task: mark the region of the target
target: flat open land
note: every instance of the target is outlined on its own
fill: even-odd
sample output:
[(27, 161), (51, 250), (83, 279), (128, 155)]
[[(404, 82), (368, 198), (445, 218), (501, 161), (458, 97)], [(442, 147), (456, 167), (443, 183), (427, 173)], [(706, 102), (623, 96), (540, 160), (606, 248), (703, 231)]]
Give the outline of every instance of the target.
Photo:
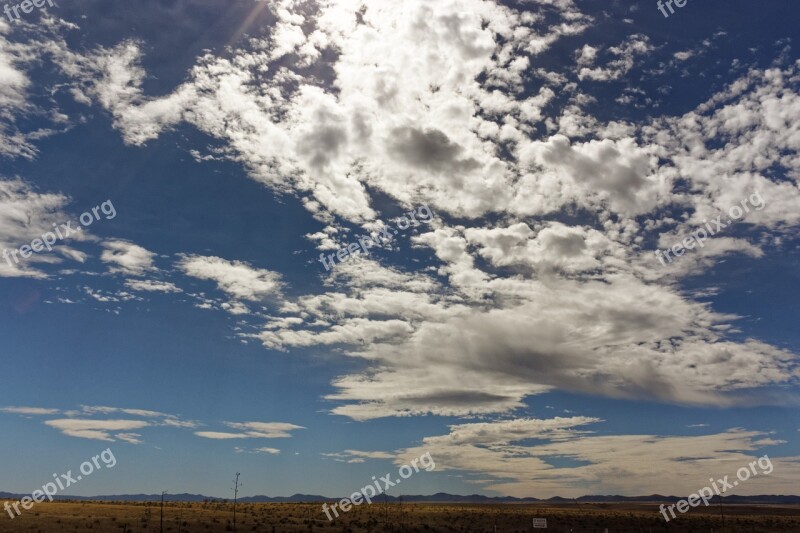
[[(725, 505), (723, 527), (719, 507), (694, 509), (667, 524), (658, 512), (658, 505), (633, 503), (593, 504), (478, 505), (470, 504), (375, 504), (356, 507), (329, 523), (319, 504), (238, 504), (236, 515), (236, 531), (277, 533), (310, 531), (363, 533), (370, 532), (495, 532), (532, 532), (532, 518), (547, 518), (548, 531), (569, 532), (635, 532), (686, 532), (747, 533), (800, 532), (800, 506), (780, 505)], [(155, 503), (111, 502), (55, 502), (38, 504), (12, 521), (7, 514), (0, 516), (0, 532), (161, 532), (159, 504)], [(163, 531), (188, 533), (233, 531), (233, 506), (227, 503), (167, 503), (163, 512)]]

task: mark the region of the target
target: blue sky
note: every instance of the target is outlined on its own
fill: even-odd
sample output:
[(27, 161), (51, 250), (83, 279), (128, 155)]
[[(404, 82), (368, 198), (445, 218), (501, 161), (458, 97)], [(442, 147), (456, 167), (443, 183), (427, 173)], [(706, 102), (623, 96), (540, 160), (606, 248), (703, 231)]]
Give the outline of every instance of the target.
[[(0, 455), (15, 458), (5, 465), (0, 490), (27, 492), (110, 446), (118, 466), (75, 485), (73, 495), (190, 492), (226, 497), (234, 471), (243, 472), (244, 494), (345, 494), (429, 451), (438, 467), (404, 481), (401, 493), (476, 493), (542, 497), (590, 494), (687, 494), (767, 453), (776, 469), (737, 488), (739, 494), (791, 493), (800, 474), (798, 279), (800, 65), (796, 51), (798, 7), (789, 1), (709, 3), (690, 2), (665, 19), (654, 2), (411, 0), (397, 4), (354, 1), (140, 0), (120, 6), (82, 0), (0, 21), (0, 251), (0, 330), (5, 376), (0, 394)], [(94, 208), (92, 225), (25, 259), (13, 252)], [(318, 259), (382, 231), (391, 238), (326, 270)], [(701, 243), (685, 240), (737, 205), (749, 207), (738, 220)], [(672, 259), (660, 263), (655, 252), (676, 246)], [(419, 222), (406, 230), (401, 218), (410, 212)]]

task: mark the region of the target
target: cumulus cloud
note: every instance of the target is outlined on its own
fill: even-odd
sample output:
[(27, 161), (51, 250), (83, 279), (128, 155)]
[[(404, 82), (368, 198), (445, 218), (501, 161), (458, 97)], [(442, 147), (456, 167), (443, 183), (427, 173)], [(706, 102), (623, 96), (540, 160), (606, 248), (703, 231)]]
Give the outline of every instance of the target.
[(182, 257), (177, 266), (187, 275), (200, 279), (214, 281), (220, 290), (237, 299), (256, 301), (269, 297), (276, 297), (281, 295), (281, 287), (280, 274), (269, 270), (256, 268), (244, 262), (227, 260), (217, 257), (210, 257), (194, 255), (188, 255)]
[[(513, 174), (483, 137), (519, 139), (525, 134), (507, 119), (504, 126), (500, 113), (536, 123), (542, 118), (540, 110), (554, 94), (548, 89), (530, 97), (515, 97), (529, 63), (523, 52), (540, 54), (561, 37), (581, 33), (590, 21), (572, 2), (542, 2), (539, 7), (553, 16), (547, 20), (484, 0), (368, 4), (360, 1), (319, 4), (308, 11), (295, 9), (294, 1), (286, 0), (269, 4), (279, 20), (271, 35), (257, 50), (239, 50), (231, 60), (205, 55), (188, 80), (169, 95), (152, 100), (142, 94), (141, 46), (128, 41), (110, 49), (100, 49), (76, 74), (92, 95), (109, 111), (128, 142), (141, 145), (182, 120), (230, 143), (230, 155), (244, 164), (253, 178), (279, 191), (291, 191), (310, 199), (308, 209), (323, 209), (357, 222), (375, 218), (366, 186), (375, 187), (409, 204), (425, 189), (441, 208), (475, 217), (491, 210), (508, 195), (504, 184)], [(290, 56), (303, 66), (324, 60), (323, 49), (336, 53), (334, 93), (286, 68), (276, 68), (274, 76), (263, 85), (255, 82), (274, 60)], [(489, 77), (485, 87), (476, 81), (482, 76)]]
[[(537, 232), (524, 224), (497, 231), (474, 230), (448, 240), (423, 237), (447, 265), (452, 285), (462, 290), (460, 299), (437, 296), (444, 287), (422, 293), (374, 286), (358, 287), (356, 266), (340, 291), (299, 299), (286, 309), (299, 320), (273, 323), (260, 337), (270, 347), (350, 344), (347, 353), (374, 364), (373, 370), (341, 377), (333, 383), (340, 390), (327, 398), (346, 404), (335, 407), (333, 412), (359, 419), (428, 413), (459, 415), (501, 412), (520, 407), (525, 396), (559, 388), (578, 392), (630, 398), (644, 397), (682, 403), (728, 405), (759, 400), (758, 390), (772, 384), (795, 383), (799, 372), (794, 354), (751, 338), (739, 343), (725, 339), (725, 326), (737, 317), (713, 312), (706, 305), (689, 300), (669, 286), (645, 281), (627, 255), (633, 253), (597, 233), (549, 223)], [(486, 259), (500, 266), (517, 266), (524, 277), (488, 279), (468, 257), (472, 246)], [(489, 290), (493, 301), (482, 298)]]
[[(734, 253), (756, 260), (769, 253), (769, 238), (797, 231), (800, 190), (798, 64), (785, 63), (751, 71), (686, 114), (636, 121), (601, 121), (593, 86), (613, 86), (637, 71), (661, 45), (638, 33), (611, 47), (584, 32), (594, 21), (569, 0), (527, 2), (537, 9), (524, 12), (492, 1), (462, 0), (369, 3), (355, 0), (299, 6), (294, 0), (264, 3), (279, 20), (269, 34), (221, 56), (205, 52), (178, 86), (159, 97), (145, 94), (142, 43), (127, 41), (80, 56), (62, 51), (62, 66), (81, 93), (107, 110), (127, 144), (139, 146), (186, 122), (220, 143), (217, 155), (239, 162), (250, 177), (279, 194), (294, 195), (326, 229), (307, 236), (322, 250), (331, 250), (344, 223), (371, 227), (380, 213), (376, 203), (429, 204), (442, 219), (406, 243), (428, 259), (425, 267), (391, 265), (389, 260), (362, 257), (337, 266), (318, 291), (285, 298), (281, 275), (231, 258), (182, 255), (177, 268), (191, 277), (214, 282), (230, 301), (220, 303), (201, 296), (198, 306), (215, 307), (240, 317), (259, 313), (246, 304), (274, 297), (278, 310), (253, 337), (274, 350), (316, 347), (357, 359), (364, 364), (334, 379), (333, 412), (358, 419), (426, 414), (469, 415), (509, 412), (523, 405), (526, 397), (555, 389), (622, 398), (637, 398), (702, 405), (773, 402), (780, 387), (798, 383), (797, 354), (737, 331), (737, 316), (719, 312), (680, 290), (680, 282)], [(749, 214), (734, 235), (719, 237), (676, 265), (661, 267), (652, 251), (673, 242), (758, 190), (769, 207)], [(140, 274), (152, 268), (152, 255), (125, 242), (105, 251), (102, 258), (121, 273)], [(560, 39), (576, 61), (563, 69), (538, 67), (536, 58)], [(202, 432), (207, 438), (244, 438), (259, 429), (227, 426), (235, 431)], [(138, 290), (172, 290), (170, 285), (139, 282)], [(626, 86), (618, 102), (642, 89)]]
[(109, 265), (109, 271), (113, 273), (119, 273), (127, 275), (142, 275), (146, 272), (154, 269), (154, 253), (140, 246), (128, 241), (120, 240), (110, 240), (102, 242), (104, 249), (101, 255), (101, 260), (105, 263)]
[(581, 80), (587, 79), (595, 81), (607, 81), (619, 79), (634, 67), (637, 56), (644, 55), (652, 52), (653, 48), (648, 37), (641, 34), (636, 34), (629, 37), (618, 46), (608, 48), (607, 55), (614, 57), (607, 64), (593, 68), (586, 65), (592, 65), (598, 54), (598, 50), (587, 45), (583, 47), (577, 61), (578, 65), (582, 65), (577, 76)]
[[(525, 189), (515, 200), (517, 210), (526, 210), (531, 214), (555, 212), (567, 205), (574, 203), (595, 211), (602, 205), (614, 212), (633, 217), (653, 210), (659, 203), (659, 196), (669, 197), (669, 183), (656, 173), (656, 159), (653, 149), (642, 148), (632, 139), (592, 141), (573, 145), (568, 138), (562, 135), (557, 135), (545, 141), (534, 141), (520, 146), (520, 163), (536, 173), (526, 176)], [(522, 206), (530, 200), (530, 208)]]
[[(352, 345), (349, 354), (374, 363), (372, 370), (338, 378), (334, 383), (339, 390), (328, 399), (345, 402), (333, 412), (361, 419), (390, 415), (491, 413), (518, 408), (525, 396), (557, 388), (618, 397), (644, 397), (683, 403), (726, 405), (777, 400), (767, 389), (775, 384), (796, 384), (799, 374), (796, 355), (753, 338), (734, 342), (725, 336), (738, 318), (712, 310), (678, 292), (666, 277), (683, 278), (733, 252), (759, 258), (765, 252), (745, 238), (720, 236), (673, 268), (662, 269), (643, 242), (649, 236), (660, 244), (680, 242), (678, 238), (759, 191), (770, 208), (751, 211), (743, 224), (773, 230), (796, 227), (798, 184), (796, 128), (790, 127), (786, 115), (795, 103), (798, 75), (795, 67), (752, 73), (682, 118), (660, 120), (644, 128), (645, 145), (630, 138), (573, 143), (564, 135), (519, 143), (520, 162), (532, 171), (517, 182), (519, 206), (511, 202), (509, 211), (548, 215), (574, 204), (599, 215), (595, 224), (579, 225), (557, 222), (443, 226), (416, 238), (415, 243), (430, 248), (441, 262), (439, 272), (450, 282), (422, 295), (396, 288), (362, 285), (359, 274), (347, 269), (336, 277), (339, 290), (299, 299), (289, 314), (303, 314), (302, 320), (283, 322), (283, 327), (268, 327), (261, 339), (270, 347), (339, 343)], [(700, 194), (676, 192), (675, 180), (687, 176)], [(795, 179), (776, 181), (763, 174), (776, 166)], [(456, 290), (461, 299), (434, 296)], [(720, 133), (731, 141), (720, 146), (715, 140)], [(390, 296), (399, 304), (393, 309), (385, 303)], [(752, 143), (771, 148), (753, 152)], [(316, 321), (327, 325), (322, 328), (308, 327)], [(686, 216), (671, 216), (677, 210), (685, 210)], [(372, 277), (382, 268), (367, 268)], [(373, 332), (390, 324), (398, 328)], [(626, 217), (615, 221), (608, 212)]]

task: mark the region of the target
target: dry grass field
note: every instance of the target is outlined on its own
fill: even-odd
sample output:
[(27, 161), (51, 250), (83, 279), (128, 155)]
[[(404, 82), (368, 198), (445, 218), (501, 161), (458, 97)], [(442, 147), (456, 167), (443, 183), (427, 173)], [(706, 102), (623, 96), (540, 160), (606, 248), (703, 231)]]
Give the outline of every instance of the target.
[[(400, 532), (532, 532), (532, 517), (547, 518), (549, 528), (535, 531), (580, 532), (649, 532), (686, 532), (747, 533), (800, 532), (800, 506), (726, 506), (724, 527), (721, 522), (718, 508), (697, 509), (667, 524), (658, 513), (658, 507), (650, 504), (622, 504), (506, 505), (396, 504), (377, 504), (357, 507), (330, 523), (322, 512), (320, 504), (238, 504), (236, 531), (243, 532), (289, 533), (306, 531), (367, 533)], [(56, 502), (39, 504), (12, 521), (7, 515), (0, 517), (0, 532), (81, 532), (102, 533), (161, 532), (159, 505), (154, 503), (106, 502)], [(163, 531), (190, 533), (234, 531), (232, 505), (225, 503), (169, 503), (164, 506)]]

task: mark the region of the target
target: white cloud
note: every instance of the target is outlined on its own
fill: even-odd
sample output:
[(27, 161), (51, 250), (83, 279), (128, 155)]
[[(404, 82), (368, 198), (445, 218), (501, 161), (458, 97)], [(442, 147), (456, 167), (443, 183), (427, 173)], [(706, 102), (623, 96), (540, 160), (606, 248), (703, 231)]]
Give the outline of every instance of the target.
[[(458, 0), (367, 3), (357, 0), (323, 3), (300, 10), (289, 0), (265, 3), (279, 21), (269, 37), (219, 57), (209, 52), (197, 61), (182, 84), (166, 96), (150, 97), (143, 93), (142, 46), (129, 41), (64, 64), (82, 91), (109, 111), (127, 143), (140, 146), (185, 121), (221, 143), (218, 155), (240, 162), (250, 177), (279, 193), (293, 194), (327, 230), (307, 236), (321, 249), (332, 248), (341, 219), (367, 227), (379, 216), (373, 196), (405, 206), (427, 202), (442, 219), (410, 243), (430, 258), (430, 265), (409, 273), (367, 257), (336, 266), (321, 291), (287, 300), (282, 294), (280, 274), (238, 261), (195, 255), (182, 256), (177, 266), (187, 275), (214, 282), (232, 300), (221, 304), (202, 295), (197, 305), (244, 316), (259, 313), (244, 304), (275, 297), (280, 308), (256, 336), (269, 349), (328, 346), (364, 364), (334, 381), (334, 412), (356, 418), (422, 414), (467, 415), (506, 412), (521, 406), (526, 396), (556, 389), (606, 396), (706, 405), (775, 402), (778, 386), (795, 385), (799, 376), (797, 355), (746, 335), (734, 335), (738, 320), (680, 291), (678, 282), (736, 252), (755, 260), (769, 253), (769, 241), (755, 232), (790, 233), (800, 224), (800, 135), (795, 118), (800, 112), (797, 64), (752, 71), (691, 112), (642, 124), (601, 121), (590, 112), (600, 104), (590, 89), (599, 81), (623, 80), (659, 47), (638, 33), (615, 46), (581, 40), (565, 73), (536, 69), (537, 55), (566, 35), (577, 35), (594, 22), (568, 0), (536, 0), (536, 12), (522, 12), (488, 0)], [(749, 215), (739, 234), (717, 238), (698, 253), (664, 269), (653, 255), (653, 248), (673, 241), (758, 189), (769, 207)], [(152, 267), (151, 257), (122, 252), (114, 267), (141, 271)], [(236, 432), (200, 432), (211, 438), (239, 438), (258, 431), (240, 426)], [(527, 75), (543, 77), (550, 86), (527, 92)], [(617, 101), (643, 91), (628, 86)], [(330, 84), (308, 72), (330, 72)]]
[(259, 269), (240, 261), (231, 261), (216, 257), (210, 257), (194, 255), (188, 255), (182, 257), (177, 266), (187, 275), (200, 279), (214, 281), (220, 290), (235, 298), (256, 301), (269, 297), (280, 297), (282, 284), (278, 273), (264, 269)]
[(194, 434), (204, 438), (221, 440), (228, 439), (232, 439), (251, 438), (251, 436), (245, 434), (225, 432), (199, 431)]
[(233, 429), (245, 431), (254, 436), (266, 438), (287, 438), (292, 436), (290, 432), (299, 429), (305, 429), (304, 427), (288, 423), (284, 423), (272, 422), (268, 423), (260, 422), (244, 422), (240, 423), (234, 422), (225, 422), (224, 424)]
[(663, 197), (669, 197), (670, 182), (658, 175), (654, 148), (640, 146), (632, 139), (592, 141), (572, 144), (564, 135), (556, 135), (545, 141), (534, 141), (520, 144), (519, 152), (520, 162), (525, 167), (537, 171), (526, 175), (522, 181), (512, 207), (515, 211), (528, 214), (546, 214), (555, 212), (569, 204), (574, 203), (594, 211), (605, 208), (613, 212), (631, 217), (652, 211)]
[(255, 447), (254, 452), (274, 455), (280, 454), (280, 450), (275, 448), (263, 447), (259, 447), (261, 448), (256, 448)]
[(226, 426), (239, 431), (239, 433), (211, 431), (201, 431), (195, 432), (195, 435), (205, 438), (226, 440), (231, 439), (264, 438), (272, 439), (279, 438), (288, 438), (292, 436), (291, 431), (306, 428), (293, 424), (272, 422), (268, 423), (262, 422), (223, 422)]
[[(579, 80), (607, 81), (619, 79), (634, 67), (637, 56), (649, 54), (655, 48), (650, 44), (650, 40), (646, 35), (636, 34), (629, 37), (618, 46), (609, 48), (608, 53), (615, 57), (604, 66), (592, 68), (585, 66), (579, 69), (578, 76)], [(578, 65), (591, 65), (596, 58), (597, 51), (585, 45), (578, 60)]]
[(153, 261), (155, 254), (142, 247), (128, 241), (120, 240), (109, 240), (102, 243), (105, 249), (101, 255), (101, 260), (110, 265), (109, 271), (113, 273), (121, 273), (127, 275), (142, 275), (146, 272), (154, 269)]
[(141, 440), (141, 435), (136, 433), (118, 433), (114, 435), (116, 439), (133, 444), (140, 444), (144, 441)]
[(118, 413), (150, 419), (151, 425), (158, 426), (166, 426), (182, 428), (194, 428), (198, 426), (197, 422), (189, 420), (184, 420), (175, 415), (150, 410), (112, 407), (106, 406), (90, 406), (82, 405), (80, 413), (91, 416), (99, 414), (103, 415), (114, 414)]
[(30, 415), (52, 415), (60, 413), (59, 409), (42, 408), (34, 407), (4, 407), (0, 408), (0, 412), (15, 414)]
[(262, 447), (250, 449), (245, 448), (237, 446), (233, 448), (236, 453), (264, 454), (273, 455), (277, 455), (281, 453), (280, 449), (268, 447)]
[[(25, 259), (18, 252), (18, 248), (24, 245), (30, 245), (34, 239), (41, 239), (43, 234), (54, 231), (54, 225), (59, 225), (72, 218), (63, 211), (69, 200), (66, 196), (59, 194), (38, 192), (28, 183), (20, 179), (0, 179), (0, 252), (4, 253), (0, 260), (0, 277), (22, 277), (43, 278), (47, 275), (36, 266), (59, 263), (62, 259), (55, 253), (60, 253), (74, 259), (80, 259), (70, 255), (73, 251), (69, 248), (68, 241), (58, 243), (52, 252), (33, 253), (29, 258)], [(85, 240), (87, 236), (71, 234), (69, 240)]]
[[(97, 72), (78, 72), (91, 93), (115, 116), (115, 123), (129, 143), (142, 144), (183, 119), (230, 143), (230, 155), (244, 163), (253, 178), (279, 191), (292, 190), (307, 198), (309, 210), (323, 209), (355, 221), (374, 219), (366, 183), (410, 204), (423, 189), (442, 209), (478, 217), (507, 198), (506, 180), (512, 177), (507, 165), (493, 154), (494, 149), (475, 132), (516, 139), (523, 135), (512, 123), (499, 127), (500, 113), (532, 121), (541, 120), (540, 109), (554, 94), (548, 89), (530, 98), (513, 97), (530, 62), (517, 51), (542, 52), (562, 36), (582, 32), (590, 20), (570, 2), (541, 2), (541, 8), (553, 14), (553, 24), (540, 17), (481, 0), (455, 0), (433, 3), (417, 0), (400, 4), (353, 1), (323, 4), (309, 11), (298, 11), (290, 0), (269, 3), (279, 22), (261, 51), (238, 51), (231, 60), (205, 55), (193, 71), (190, 79), (166, 97), (149, 100), (140, 93), (144, 72), (139, 65), (141, 52), (136, 43), (126, 42), (113, 49), (100, 49), (90, 63)], [(336, 92), (328, 91), (284, 67), (276, 67), (274, 77), (261, 87), (257, 82), (272, 61), (293, 52), (302, 65), (322, 60), (321, 50), (328, 48), (338, 57), (334, 65)], [(296, 90), (288, 91), (284, 83), (298, 81)], [(482, 75), (488, 76), (485, 88), (475, 81)], [(304, 34), (304, 26), (317, 28)], [(446, 178), (457, 171), (459, 178)]]
[[(793, 354), (752, 339), (737, 343), (724, 339), (725, 326), (737, 317), (712, 312), (705, 304), (691, 301), (668, 285), (643, 282), (630, 258), (636, 252), (612, 242), (600, 233), (549, 223), (537, 233), (525, 224), (497, 231), (467, 231), (464, 238), (453, 232), (447, 239), (422, 236), (446, 264), (452, 287), (461, 289), (459, 299), (436, 296), (441, 287), (421, 293), (403, 291), (401, 287), (361, 286), (356, 270), (372, 263), (353, 266), (340, 291), (300, 298), (285, 308), (286, 314), (303, 320), (272, 322), (260, 337), (268, 347), (350, 344), (349, 354), (372, 363), (374, 370), (340, 377), (334, 383), (338, 390), (328, 399), (346, 402), (333, 412), (359, 419), (421, 414), (465, 415), (508, 411), (521, 406), (524, 397), (558, 388), (584, 393), (633, 398), (644, 397), (682, 403), (728, 405), (739, 402), (772, 401), (754, 391), (772, 384), (795, 382), (799, 372)], [(485, 258), (499, 266), (535, 268), (536, 278), (488, 278), (472, 261), (471, 242)], [(487, 290), (499, 304), (489, 304), (482, 298)]]
[(321, 455), (325, 457), (332, 457), (336, 462), (357, 463), (364, 463), (366, 459), (395, 459), (398, 455), (395, 453), (372, 451), (362, 451), (349, 449), (341, 452), (329, 453), (322, 453)]
[[(520, 143), (520, 162), (536, 169), (518, 180), (518, 204), (510, 203), (510, 213), (551, 214), (574, 203), (597, 215), (597, 223), (581, 226), (550, 221), (537, 226), (514, 221), (489, 225), (476, 221), (468, 227), (443, 225), (414, 239), (417, 244), (432, 249), (441, 263), (438, 271), (450, 284), (433, 283), (425, 295), (409, 294), (400, 287), (378, 283), (363, 287), (348, 265), (331, 279), (338, 286), (326, 294), (302, 297), (283, 308), (288, 316), (303, 320), (274, 322), (260, 336), (267, 347), (351, 344), (349, 354), (372, 363), (369, 370), (337, 379), (330, 399), (347, 402), (333, 412), (361, 419), (389, 415), (490, 413), (515, 409), (525, 396), (557, 388), (618, 397), (644, 397), (679, 403), (724, 405), (777, 402), (778, 395), (769, 392), (770, 385), (798, 383), (797, 355), (752, 338), (734, 342), (726, 337), (738, 317), (715, 312), (677, 291), (668, 277), (684, 277), (734, 251), (761, 258), (765, 251), (745, 238), (719, 237), (671, 269), (661, 267), (643, 243), (645, 238), (656, 236), (660, 244), (679, 242), (675, 239), (759, 190), (769, 208), (749, 213), (746, 223), (761, 228), (797, 227), (798, 178), (776, 182), (756, 173), (778, 166), (792, 176), (800, 177), (796, 152), (800, 145), (786, 115), (798, 96), (786, 86), (796, 68), (749, 74), (747, 80), (684, 117), (646, 128), (646, 145), (631, 138), (574, 143), (564, 136)], [(676, 193), (673, 189), (677, 176), (690, 176), (701, 194)], [(717, 131), (732, 137), (729, 143), (710, 149)], [(664, 213), (683, 207), (690, 215), (677, 220)], [(363, 260), (351, 266), (379, 273), (373, 262)], [(456, 290), (459, 299), (430, 296)], [(775, 148), (752, 152), (752, 143)], [(667, 156), (676, 166), (658, 165)], [(512, 268), (511, 274), (497, 272), (499, 268)], [(477, 257), (490, 263), (479, 268)], [(781, 97), (785, 107), (772, 105)], [(607, 213), (623, 216), (615, 222)], [(391, 324), (391, 331), (374, 329)]]
[[(114, 441), (115, 437), (111, 433), (140, 429), (151, 425), (149, 422), (140, 420), (123, 420), (121, 419), (113, 420), (80, 419), (70, 418), (66, 419), (49, 420), (44, 422), (48, 426), (58, 429), (65, 435), (75, 437), (95, 440)], [(130, 441), (129, 435), (123, 432), (124, 438), (122, 439)]]
[[(83, 405), (77, 410), (67, 410), (33, 407), (8, 407), (0, 408), (0, 412), (5, 413), (35, 416), (45, 416), (61, 414), (70, 418), (55, 419), (42, 421), (45, 425), (60, 430), (64, 435), (80, 438), (108, 441), (122, 441), (137, 445), (142, 442), (141, 435), (130, 431), (144, 428), (169, 427), (193, 429), (199, 426), (198, 422), (180, 419), (178, 416), (150, 410), (111, 407), (107, 406), (89, 406)], [(94, 418), (107, 415), (126, 415), (140, 418), (138, 419), (112, 419)]]
[(154, 280), (138, 280), (130, 279), (125, 281), (125, 285), (132, 290), (150, 292), (177, 293), (183, 292), (176, 286), (170, 282)]
[(578, 65), (591, 65), (595, 60), (597, 56), (598, 48), (585, 44), (578, 53), (576, 51), (577, 58), (576, 60)]
[[(66, 30), (77, 29), (75, 25), (54, 17), (44, 17), (37, 24), (18, 19), (11, 24), (4, 19), (0, 20), (0, 104), (0, 157), (34, 160), (39, 152), (36, 142), (53, 135), (69, 130), (74, 123), (71, 117), (59, 109), (54, 98), (44, 100), (39, 86), (33, 86), (31, 72), (49, 62), (53, 55), (62, 55), (67, 46), (62, 35)], [(35, 129), (30, 129), (33, 122)]]
[[(717, 479), (729, 474), (733, 479), (738, 468), (745, 467), (764, 454), (758, 449), (776, 444), (760, 432), (732, 429), (722, 433), (694, 436), (628, 435), (599, 435), (584, 428), (600, 423), (598, 419), (583, 417), (545, 419), (516, 419), (453, 425), (447, 435), (425, 437), (420, 445), (401, 451), (394, 462), (399, 465), (428, 452), (436, 462), (437, 471), (464, 471), (492, 481), (482, 488), (514, 496), (573, 497), (589, 494), (689, 494), (707, 486), (709, 477)], [(791, 493), (800, 472), (798, 457), (771, 457), (770, 461), (773, 467), (768, 475), (769, 466), (765, 459), (759, 473), (728, 493), (735, 494)], [(554, 466), (565, 459), (573, 463), (567, 466)]]
[(30, 49), (24, 46), (14, 45), (5, 37), (10, 31), (10, 25), (3, 19), (0, 23), (0, 77), (3, 81), (0, 85), (0, 117), (2, 121), (0, 125), (0, 156), (20, 156), (30, 159), (35, 156), (36, 150), (15, 126), (13, 117), (31, 107), (27, 102), (28, 92), (31, 81), (22, 66), (30, 56)]

